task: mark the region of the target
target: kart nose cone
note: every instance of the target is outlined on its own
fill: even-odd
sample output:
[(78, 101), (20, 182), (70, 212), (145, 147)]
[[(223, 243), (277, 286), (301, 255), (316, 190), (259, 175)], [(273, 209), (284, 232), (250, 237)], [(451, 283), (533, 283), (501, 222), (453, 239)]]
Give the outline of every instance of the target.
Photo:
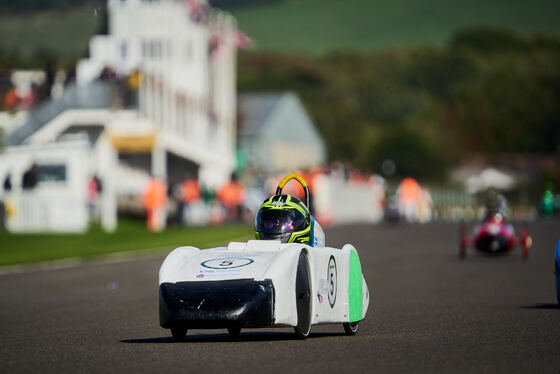
[(508, 250), (508, 243), (506, 238), (502, 236), (498, 235), (488, 235), (478, 239), (475, 243), (476, 248), (484, 252), (491, 253), (497, 253), (504, 252)]
[(242, 279), (240, 280), (203, 281), (192, 281), (172, 283), (161, 283), (159, 292), (160, 318), (160, 326), (167, 328), (177, 326), (189, 328), (219, 328), (232, 326), (253, 327), (262, 327), (271, 326), (274, 322), (273, 310), (274, 300), (274, 288), (271, 280), (257, 281), (250, 279)]

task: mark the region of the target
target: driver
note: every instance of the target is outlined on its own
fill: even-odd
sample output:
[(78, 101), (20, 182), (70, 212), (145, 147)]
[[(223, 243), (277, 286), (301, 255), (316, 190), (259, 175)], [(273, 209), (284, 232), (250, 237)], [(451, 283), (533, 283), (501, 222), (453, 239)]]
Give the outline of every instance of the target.
[(490, 190), (487, 195), (486, 200), (486, 219), (493, 218), (499, 215), (500, 218), (505, 219), (506, 212), (507, 208), (507, 203), (503, 195), (493, 190)]
[[(311, 214), (307, 206), (299, 199), (293, 196), (286, 194), (279, 194), (281, 187), (277, 194), (264, 201), (256, 215), (255, 226), (255, 235), (256, 239), (270, 240), (279, 240), (283, 243), (301, 243), (316, 247), (325, 247), (325, 238), (324, 231)], [(303, 182), (304, 189), (307, 187)], [(300, 176), (299, 181), (303, 181)]]

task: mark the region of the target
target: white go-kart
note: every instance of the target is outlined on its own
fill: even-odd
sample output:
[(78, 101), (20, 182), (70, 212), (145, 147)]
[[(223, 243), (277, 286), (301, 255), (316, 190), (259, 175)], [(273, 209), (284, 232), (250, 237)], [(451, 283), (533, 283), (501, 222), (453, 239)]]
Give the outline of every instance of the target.
[[(342, 324), (346, 333), (353, 336), (357, 331), (360, 321), (365, 317), (369, 303), (369, 291), (362, 273), (361, 263), (356, 249), (350, 243), (338, 248), (312, 246), (296, 243), (283, 243), (271, 240), (250, 240), (246, 242), (231, 242), (228, 246), (202, 250), (188, 246), (180, 247), (172, 251), (163, 262), (159, 274), (159, 308), (160, 326), (170, 329), (175, 340), (183, 340), (188, 329), (226, 328), (231, 337), (237, 337), (242, 328), (293, 327), (297, 336), (303, 339), (308, 336), (313, 325), (324, 324)], [(288, 179), (298, 179), (306, 192), (306, 203), (309, 204), (309, 192), (303, 179), (292, 174), (284, 179), (279, 186), (279, 192)]]

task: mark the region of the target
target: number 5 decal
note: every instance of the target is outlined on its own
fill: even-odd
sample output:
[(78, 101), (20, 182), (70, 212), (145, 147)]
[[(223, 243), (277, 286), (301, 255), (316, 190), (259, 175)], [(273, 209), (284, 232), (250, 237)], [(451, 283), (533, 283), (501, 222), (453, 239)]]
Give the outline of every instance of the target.
[(328, 270), (327, 279), (329, 283), (329, 291), (328, 295), (329, 305), (333, 308), (335, 304), (336, 300), (337, 290), (337, 268), (335, 258), (331, 254), (328, 265)]

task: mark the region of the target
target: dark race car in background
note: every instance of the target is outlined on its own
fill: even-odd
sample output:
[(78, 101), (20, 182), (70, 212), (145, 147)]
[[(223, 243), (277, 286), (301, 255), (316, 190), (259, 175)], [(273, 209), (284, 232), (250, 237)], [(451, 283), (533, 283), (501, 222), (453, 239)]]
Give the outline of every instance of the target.
[(507, 253), (511, 251), (516, 247), (521, 247), (523, 259), (527, 259), (529, 254), (529, 249), (532, 244), (532, 238), (528, 235), (526, 226), (522, 227), (520, 235), (516, 236), (514, 228), (512, 224), (503, 219), (502, 215), (498, 213), (487, 218), (480, 224), (475, 227), (472, 236), (466, 236), (466, 225), (462, 224), (460, 229), (459, 255), (461, 259), (466, 257), (467, 248), (471, 246), (484, 253), (492, 255), (497, 255)]

